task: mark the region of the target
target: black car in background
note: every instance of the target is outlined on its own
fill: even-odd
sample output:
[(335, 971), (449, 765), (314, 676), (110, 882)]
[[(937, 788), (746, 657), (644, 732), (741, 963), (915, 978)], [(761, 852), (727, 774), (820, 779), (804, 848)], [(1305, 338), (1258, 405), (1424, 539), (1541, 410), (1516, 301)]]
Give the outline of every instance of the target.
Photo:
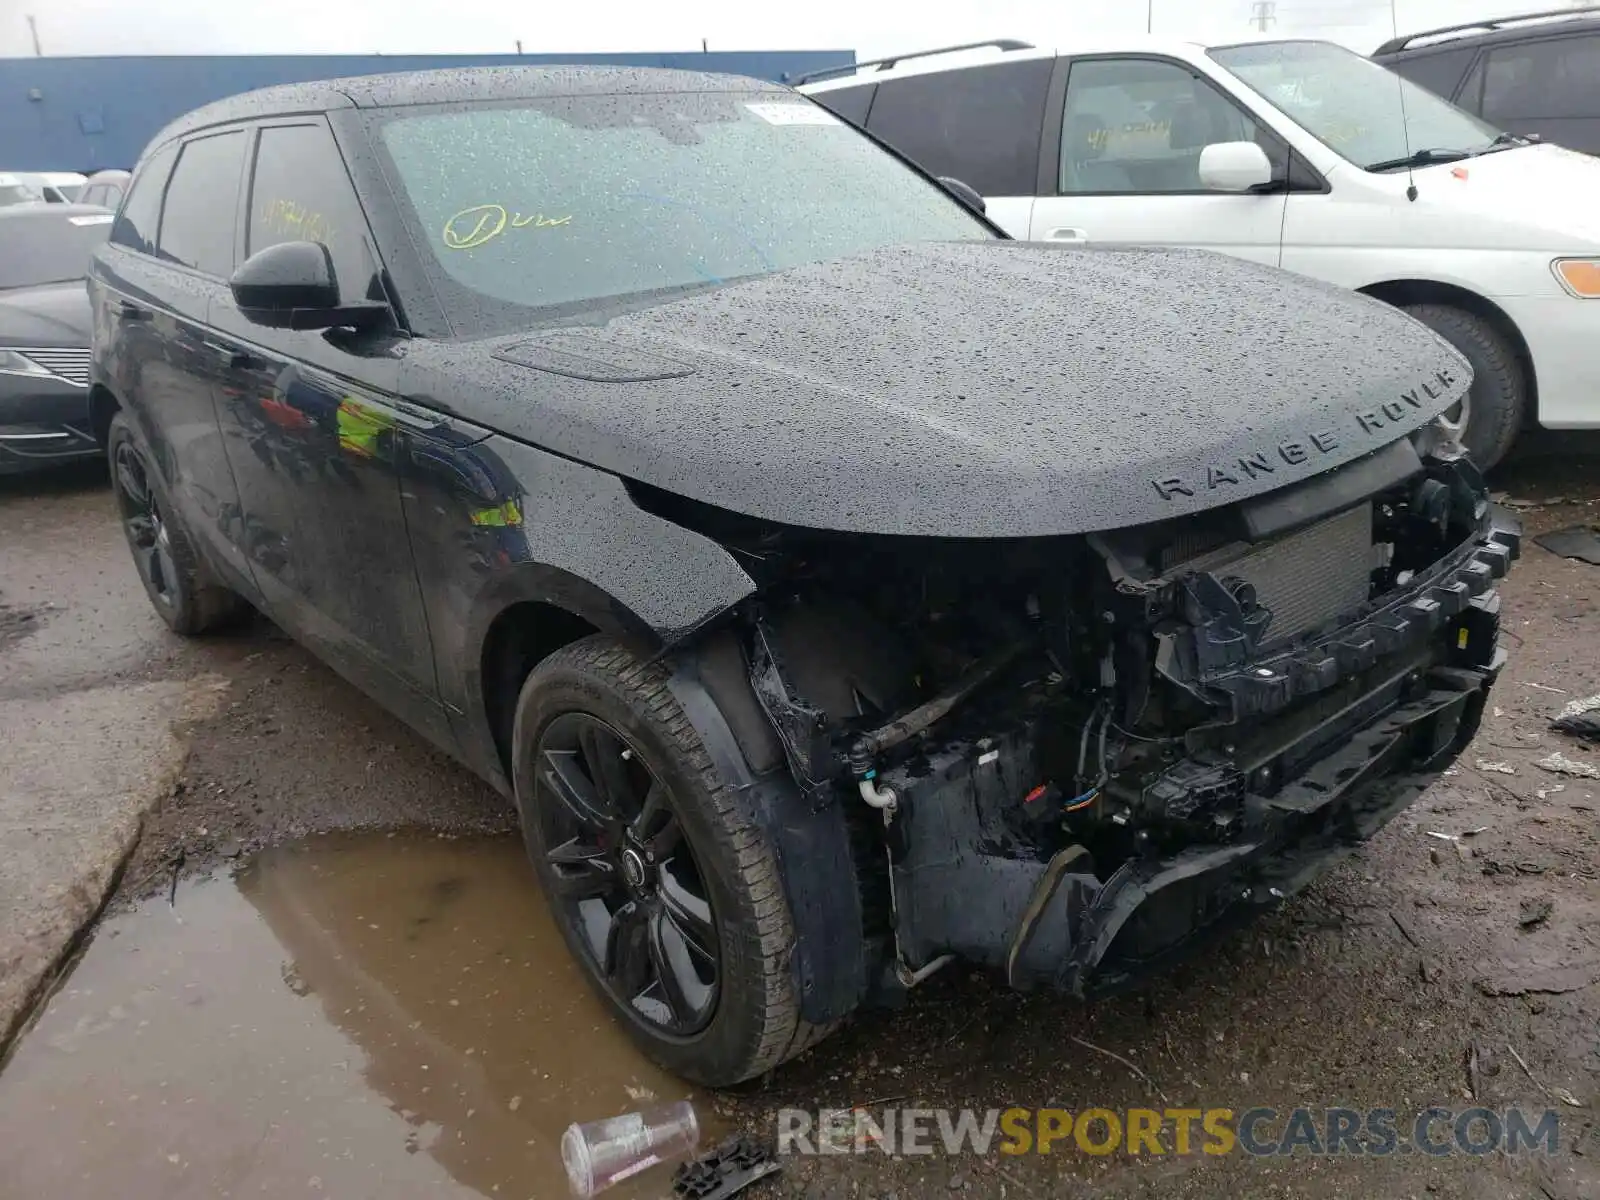
[(1398, 37), (1378, 47), (1373, 59), (1503, 129), (1592, 154), (1600, 154), (1600, 6), (1576, 10), (1571, 8), (1469, 23)]
[(101, 456), (89, 421), (88, 374), (90, 351), (90, 311), (84, 282), (93, 250), (107, 239), (112, 216), (99, 208), (70, 204), (0, 206), (0, 475)]
[(171, 124), (149, 147), (92, 273), (94, 426), (106, 445), (126, 534), (152, 603), (175, 631), (198, 634), (253, 604), (423, 734), (515, 799), (527, 847), (566, 942), (614, 1013), (661, 1064), (711, 1085), (751, 1078), (804, 1049), (864, 1002), (887, 1002), (957, 959), (1084, 997), (1124, 986), (1298, 888), (1408, 803), (1471, 737), (1500, 664), (1496, 587), (1519, 543), (1439, 416), (1470, 386), (1467, 362), (1416, 322), (1372, 300), (1253, 263), (1191, 251), (1076, 250), (1012, 243), (943, 186), (802, 96), (755, 80), (677, 72), (579, 68), (423, 72), (272, 89), (219, 102)]

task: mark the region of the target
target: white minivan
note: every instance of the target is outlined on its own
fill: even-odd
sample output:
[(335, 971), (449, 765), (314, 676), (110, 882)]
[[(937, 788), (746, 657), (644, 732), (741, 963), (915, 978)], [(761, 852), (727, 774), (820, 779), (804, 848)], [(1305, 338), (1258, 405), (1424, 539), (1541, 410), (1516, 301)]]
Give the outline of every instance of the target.
[(1049, 51), (1011, 40), (900, 57), (801, 80), (799, 89), (940, 177), (958, 180), (985, 197), (987, 216), (1017, 238), (1077, 245), (1129, 244), (1202, 247), (1273, 264), (1358, 290), (1406, 310), (1448, 339), (1471, 361), (1476, 377), (1467, 401), (1452, 416), (1479, 464), (1497, 462), (1529, 420), (1551, 428), (1600, 428), (1600, 159), (1504, 133), (1355, 53), (1323, 41), (1261, 41), (1221, 46), (1139, 39)]

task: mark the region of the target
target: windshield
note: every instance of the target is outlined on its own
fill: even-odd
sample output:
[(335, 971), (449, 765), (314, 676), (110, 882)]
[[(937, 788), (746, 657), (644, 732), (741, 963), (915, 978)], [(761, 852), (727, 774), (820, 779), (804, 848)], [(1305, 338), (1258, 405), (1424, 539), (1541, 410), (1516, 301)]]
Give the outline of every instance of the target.
[(0, 174), (0, 206), (15, 204), (39, 202), (44, 199), (43, 192), (24, 178), (9, 174)]
[(462, 330), (506, 327), (540, 317), (586, 312), (622, 297), (666, 294), (849, 255), (894, 243), (993, 238), (995, 234), (956, 201), (822, 108), (790, 94), (735, 92), (560, 97), (501, 106), (385, 114), (381, 138), (397, 188), (408, 203), (415, 241), (425, 246), (452, 324)]
[(1364, 169), (1402, 165), (1420, 151), (1458, 151), (1460, 156), (1480, 152), (1494, 143), (1499, 131), (1388, 69), (1339, 46), (1323, 42), (1252, 43), (1212, 49), (1210, 56), (1326, 145)]
[(107, 239), (113, 217), (108, 213), (81, 212), (69, 215), (30, 213), (0, 219), (0, 290), (82, 279), (87, 275), (93, 250)]

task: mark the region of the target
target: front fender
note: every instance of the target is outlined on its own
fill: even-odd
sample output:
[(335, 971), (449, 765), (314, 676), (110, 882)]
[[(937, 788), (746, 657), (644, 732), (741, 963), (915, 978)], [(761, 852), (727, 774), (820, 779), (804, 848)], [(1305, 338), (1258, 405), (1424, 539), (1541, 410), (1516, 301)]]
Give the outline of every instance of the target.
[(408, 431), (402, 496), (432, 638), (439, 695), (448, 708), (469, 721), (472, 741), (492, 745), (483, 702), (480, 656), (490, 625), (511, 605), (532, 601), (558, 607), (650, 654), (672, 645), (756, 590), (754, 582), (719, 543), (639, 509), (618, 477), (459, 422), (444, 422), (432, 429)]

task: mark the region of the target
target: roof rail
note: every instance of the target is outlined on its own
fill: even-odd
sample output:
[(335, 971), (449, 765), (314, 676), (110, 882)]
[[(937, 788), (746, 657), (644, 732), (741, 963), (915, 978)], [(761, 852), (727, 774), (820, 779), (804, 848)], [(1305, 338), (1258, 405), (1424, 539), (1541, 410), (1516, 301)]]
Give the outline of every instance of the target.
[(1033, 44), (1013, 39), (995, 39), (899, 54), (889, 57), (819, 69), (801, 73), (790, 79), (786, 74), (784, 82), (794, 86), (852, 73), (863, 68), (874, 67), (880, 70), (887, 70), (902, 61), (942, 54), (982, 48), (996, 48), (1004, 52), (1033, 49)]
[(1560, 18), (1572, 18), (1590, 14), (1600, 14), (1600, 4), (1580, 7), (1572, 7), (1484, 20), (1427, 30), (1393, 39), (1380, 45), (1373, 53), (1377, 55), (1391, 53), (1408, 48), (1413, 43), (1425, 38), (1475, 31), (1491, 32), (1529, 22), (1551, 21)]

